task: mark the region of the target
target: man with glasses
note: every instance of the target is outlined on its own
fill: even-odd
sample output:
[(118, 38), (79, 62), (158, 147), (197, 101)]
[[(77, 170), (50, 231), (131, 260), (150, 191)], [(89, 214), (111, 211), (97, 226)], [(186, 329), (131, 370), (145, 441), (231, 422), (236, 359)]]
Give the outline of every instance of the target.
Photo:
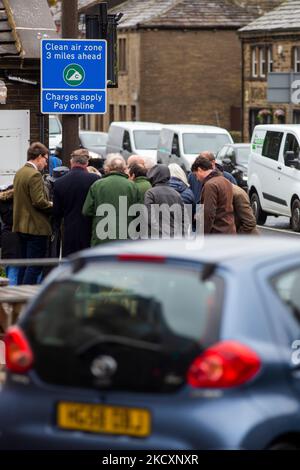
[[(17, 232), (19, 236), (21, 254), (22, 258), (28, 259), (33, 258), (44, 258), (46, 255), (48, 238), (51, 234), (51, 226), (49, 221), (49, 217), (52, 204), (47, 198), (41, 173), (48, 164), (48, 149), (41, 142), (35, 142), (30, 145), (27, 152), (27, 162), (16, 174), (14, 179), (13, 224), (13, 232)], [(30, 266), (25, 268), (19, 268), (18, 284), (37, 284), (42, 270), (42, 266)]]

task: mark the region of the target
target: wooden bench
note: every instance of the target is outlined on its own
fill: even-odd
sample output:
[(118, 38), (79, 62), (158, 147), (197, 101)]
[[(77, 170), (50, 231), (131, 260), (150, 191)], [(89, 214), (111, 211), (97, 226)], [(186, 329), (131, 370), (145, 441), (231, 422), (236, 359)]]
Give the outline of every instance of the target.
[(30, 300), (35, 296), (40, 288), (40, 285), (31, 285), (9, 286), (8, 285), (4, 286), (0, 284), (0, 331), (5, 332), (8, 327), (15, 323), (19, 315), (26, 304)]

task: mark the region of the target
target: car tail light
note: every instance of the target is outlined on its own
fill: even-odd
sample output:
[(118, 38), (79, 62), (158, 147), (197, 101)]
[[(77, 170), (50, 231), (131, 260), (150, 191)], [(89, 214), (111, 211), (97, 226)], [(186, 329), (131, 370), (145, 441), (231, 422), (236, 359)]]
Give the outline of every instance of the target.
[(167, 260), (164, 256), (150, 255), (130, 254), (121, 254), (117, 257), (119, 261), (145, 262), (148, 263), (163, 263)]
[(28, 371), (32, 366), (33, 362), (33, 354), (29, 344), (24, 334), (20, 328), (16, 326), (14, 326), (8, 329), (4, 339), (5, 343), (5, 348), (6, 366), (10, 371), (18, 373), (24, 373)]
[(212, 346), (194, 360), (188, 371), (187, 378), (187, 383), (193, 387), (202, 388), (226, 388), (235, 387), (244, 384), (255, 376), (261, 368), (261, 361), (257, 354), (247, 346), (235, 341), (223, 341)]

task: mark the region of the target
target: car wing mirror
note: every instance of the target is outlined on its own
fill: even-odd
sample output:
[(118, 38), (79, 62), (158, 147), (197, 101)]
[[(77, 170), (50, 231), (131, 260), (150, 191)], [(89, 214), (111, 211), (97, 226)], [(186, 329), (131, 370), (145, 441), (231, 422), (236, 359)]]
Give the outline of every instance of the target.
[(222, 163), (226, 165), (232, 165), (232, 161), (231, 158), (227, 157), (225, 157), (224, 159), (223, 157)]
[(286, 151), (284, 157), (284, 161), (286, 166), (291, 167), (293, 167), (297, 169), (300, 169), (300, 160), (298, 155), (297, 157), (294, 151)]

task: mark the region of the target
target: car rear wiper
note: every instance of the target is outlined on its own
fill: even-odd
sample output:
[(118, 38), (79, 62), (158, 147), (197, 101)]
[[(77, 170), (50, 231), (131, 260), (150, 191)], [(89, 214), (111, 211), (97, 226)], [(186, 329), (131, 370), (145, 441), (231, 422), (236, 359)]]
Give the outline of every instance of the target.
[(79, 347), (74, 353), (79, 356), (83, 354), (93, 347), (103, 343), (113, 343), (131, 347), (139, 349), (147, 350), (157, 352), (163, 349), (161, 345), (151, 343), (144, 341), (117, 335), (107, 335), (103, 334), (91, 339), (84, 344)]

